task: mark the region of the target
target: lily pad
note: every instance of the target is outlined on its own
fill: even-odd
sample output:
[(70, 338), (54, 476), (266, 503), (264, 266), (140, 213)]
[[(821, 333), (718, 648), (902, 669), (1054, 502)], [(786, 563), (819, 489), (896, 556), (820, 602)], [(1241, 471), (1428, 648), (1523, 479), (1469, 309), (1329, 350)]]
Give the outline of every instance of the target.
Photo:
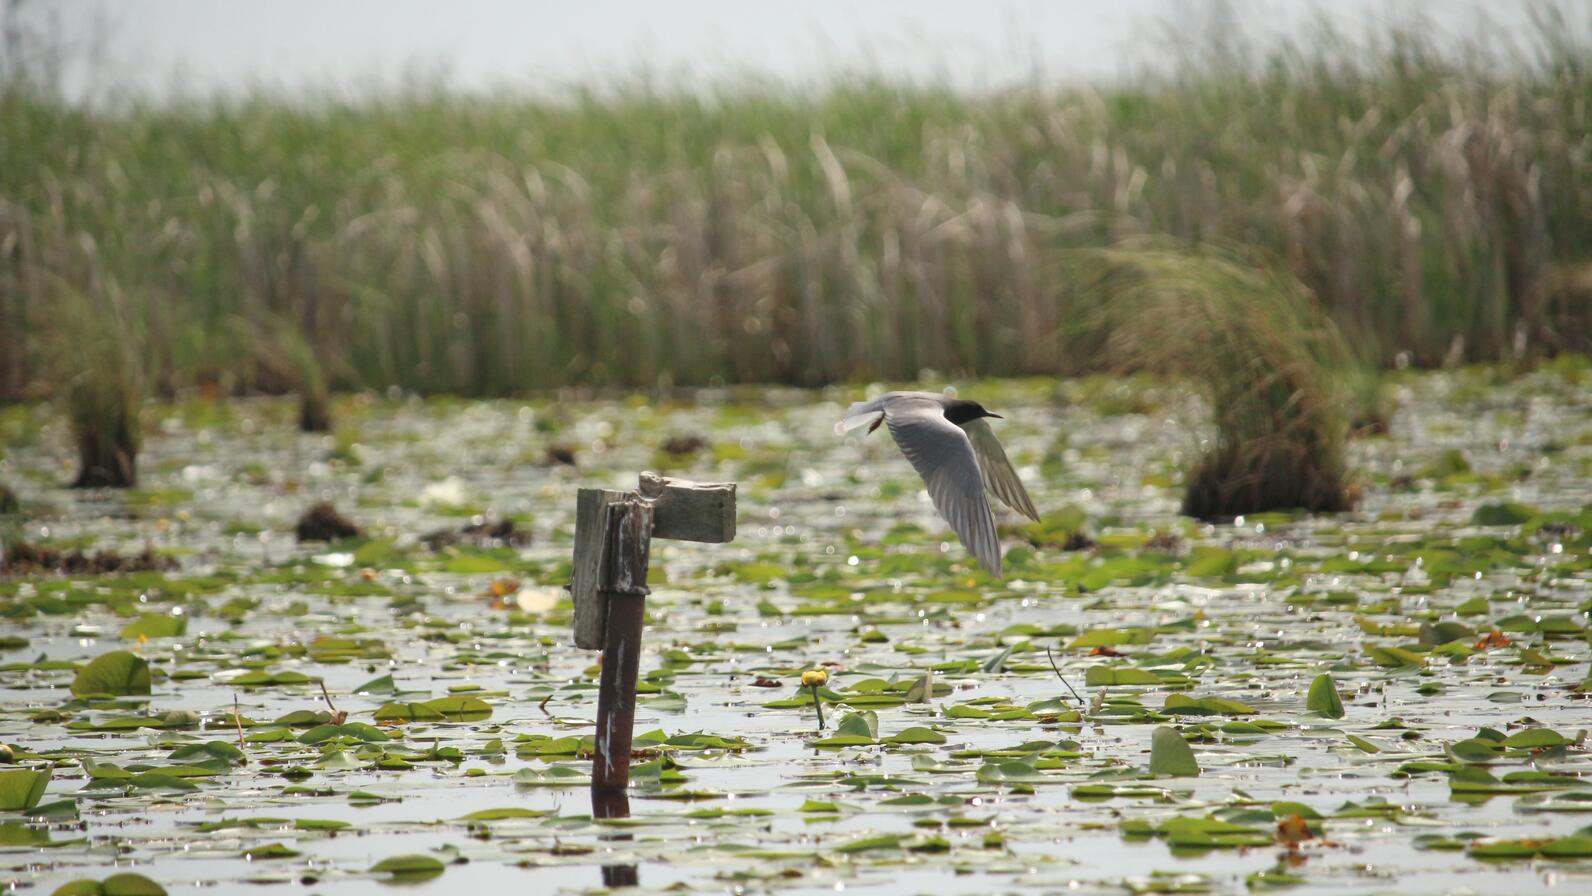
[(67, 883), (53, 891), (52, 896), (166, 896), (167, 892), (160, 884), (140, 874), (128, 872), (111, 875), (99, 881), (89, 880), (80, 880)]
[(1152, 774), (1182, 777), (1197, 777), (1201, 771), (1188, 741), (1176, 730), (1165, 726), (1155, 729), (1152, 735), (1151, 757), (1149, 769)]
[(48, 786), (51, 776), (49, 770), (37, 770), (19, 769), (0, 772), (0, 811), (17, 812), (30, 810), (38, 805)]
[(165, 614), (144, 614), (121, 628), (120, 637), (125, 640), (137, 640), (141, 638), (157, 638), (180, 637), (186, 633), (188, 617)]
[(79, 671), (71, 685), (72, 694), (80, 696), (103, 694), (116, 696), (150, 694), (152, 680), (148, 661), (128, 651), (114, 651), (97, 657)]
[(421, 881), (435, 878), (444, 872), (446, 866), (443, 862), (431, 856), (419, 854), (407, 854), (390, 857), (379, 861), (370, 868), (370, 873), (389, 875), (393, 878), (406, 881)]
[(1344, 717), (1345, 709), (1333, 678), (1328, 674), (1321, 674), (1312, 681), (1306, 700), (1306, 709), (1328, 718), (1338, 719)]

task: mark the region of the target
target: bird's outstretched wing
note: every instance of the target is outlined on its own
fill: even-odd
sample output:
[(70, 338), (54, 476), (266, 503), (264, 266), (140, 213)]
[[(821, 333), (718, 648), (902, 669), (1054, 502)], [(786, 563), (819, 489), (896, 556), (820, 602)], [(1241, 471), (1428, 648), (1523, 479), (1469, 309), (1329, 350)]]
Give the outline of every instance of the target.
[(1010, 508), (1037, 522), (1040, 518), (1021, 480), (992, 430), (984, 419), (978, 418), (961, 424), (961, 428), (967, 432), (988, 489)]
[(892, 437), (924, 481), (936, 508), (976, 559), (994, 576), (1002, 577), (1001, 556), (994, 518), (984, 493), (983, 479), (972, 443), (963, 429), (945, 418), (941, 405), (931, 400), (898, 398), (887, 404), (885, 416)]
[(836, 423), (834, 431), (838, 434), (844, 434), (855, 428), (868, 424), (877, 425), (879, 418), (883, 415), (885, 399), (891, 396), (885, 395), (868, 401), (852, 403), (842, 420)]

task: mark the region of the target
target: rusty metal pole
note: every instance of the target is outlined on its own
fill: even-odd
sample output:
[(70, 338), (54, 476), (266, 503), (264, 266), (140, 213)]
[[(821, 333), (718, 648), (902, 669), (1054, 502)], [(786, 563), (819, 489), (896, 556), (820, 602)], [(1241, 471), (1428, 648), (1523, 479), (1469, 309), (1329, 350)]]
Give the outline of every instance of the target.
[(652, 502), (631, 496), (607, 507), (606, 528), (608, 568), (600, 589), (606, 617), (599, 688), (592, 781), (593, 794), (624, 792), (628, 788), (638, 672), (642, 639), (653, 514)]

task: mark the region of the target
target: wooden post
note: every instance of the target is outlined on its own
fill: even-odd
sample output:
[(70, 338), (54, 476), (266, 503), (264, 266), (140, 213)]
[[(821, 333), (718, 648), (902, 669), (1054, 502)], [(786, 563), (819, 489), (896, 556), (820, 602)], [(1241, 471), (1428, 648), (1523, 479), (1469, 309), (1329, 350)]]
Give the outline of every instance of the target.
[(632, 496), (607, 507), (609, 558), (606, 580), (600, 591), (606, 611), (603, 656), (598, 697), (596, 743), (592, 779), (592, 793), (624, 791), (628, 786), (636, 691), (647, 588), (646, 584), (654, 510), (649, 501)]
[(642, 473), (637, 493), (597, 489), (580, 489), (577, 500), (576, 536), (570, 589), (574, 605), (574, 640), (578, 647), (603, 649), (597, 711), (596, 742), (592, 776), (594, 816), (615, 806), (612, 795), (625, 793), (628, 784), (650, 551), (652, 537), (712, 543), (730, 542), (735, 536), (736, 486), (732, 483), (695, 483)]

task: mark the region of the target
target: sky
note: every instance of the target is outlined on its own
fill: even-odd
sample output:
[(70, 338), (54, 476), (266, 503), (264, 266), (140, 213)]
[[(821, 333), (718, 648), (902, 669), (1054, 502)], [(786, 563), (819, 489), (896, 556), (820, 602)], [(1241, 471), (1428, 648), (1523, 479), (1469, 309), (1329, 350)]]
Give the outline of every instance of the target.
[[(1489, 33), (1505, 36), (1529, 27), (1531, 3), (1508, 0), (1073, 0), (789, 0), (777, 3), (758, 0), (614, 0), (493, 2), (489, 0), (278, 0), (246, 3), (233, 0), (23, 0), (34, 20), (47, 20), (69, 50), (63, 86), (75, 97), (130, 91), (161, 96), (233, 93), (263, 88), (284, 93), (385, 90), (412, 80), (445, 78), (454, 88), (554, 90), (571, 85), (601, 85), (645, 75), (655, 82), (729, 86), (750, 78), (812, 84), (858, 70), (979, 90), (1032, 81), (1060, 82), (1111, 78), (1165, 58), (1192, 37), (1236, 23), (1261, 42), (1299, 34), (1324, 15), (1355, 35), (1423, 15), (1441, 34), (1475, 35), (1478, 10), (1485, 8)], [(1569, 9), (1592, 9), (1586, 0), (1567, 0)], [(1224, 6), (1232, 12), (1226, 20), (1212, 10)]]

